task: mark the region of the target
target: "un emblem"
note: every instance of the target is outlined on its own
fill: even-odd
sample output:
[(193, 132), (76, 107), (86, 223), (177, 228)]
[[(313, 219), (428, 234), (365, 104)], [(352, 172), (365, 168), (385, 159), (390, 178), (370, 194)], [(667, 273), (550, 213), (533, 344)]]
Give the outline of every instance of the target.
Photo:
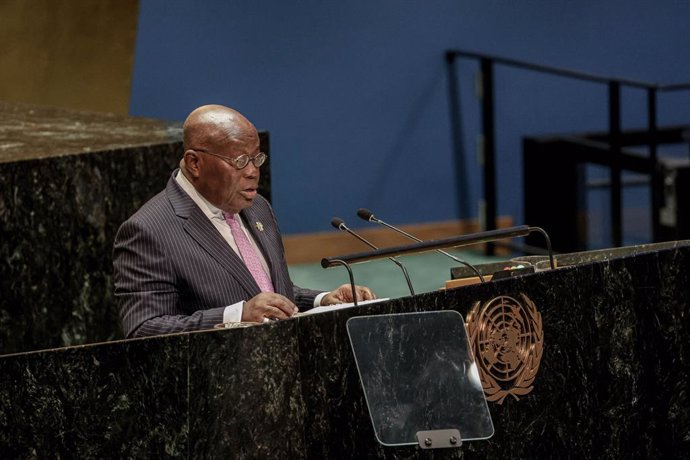
[(522, 302), (508, 296), (500, 296), (484, 303), (476, 302), (467, 317), (467, 327), (469, 340), (479, 371), (482, 384), (487, 400), (501, 404), (509, 394), (517, 400), (532, 391), (535, 378), (538, 371), (543, 351), (543, 333), (541, 316), (533, 302), (525, 294), (520, 294)]

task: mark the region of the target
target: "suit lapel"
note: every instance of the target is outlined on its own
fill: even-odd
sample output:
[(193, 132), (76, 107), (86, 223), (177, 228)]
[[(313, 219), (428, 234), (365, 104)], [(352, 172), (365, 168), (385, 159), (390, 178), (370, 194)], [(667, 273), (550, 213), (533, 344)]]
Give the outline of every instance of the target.
[(166, 188), (166, 193), (176, 214), (179, 218), (184, 219), (183, 228), (194, 241), (226, 270), (252, 296), (258, 294), (260, 290), (253, 277), (241, 259), (231, 248), (206, 216), (175, 180), (173, 175)]

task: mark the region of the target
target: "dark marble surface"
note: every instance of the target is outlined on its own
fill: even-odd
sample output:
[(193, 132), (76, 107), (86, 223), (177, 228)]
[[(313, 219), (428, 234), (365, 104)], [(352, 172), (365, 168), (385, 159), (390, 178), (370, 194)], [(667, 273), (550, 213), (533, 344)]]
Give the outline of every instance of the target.
[(125, 458), (136, 457), (157, 458), (180, 455), (187, 452), (189, 400), (187, 392), (189, 336), (177, 336), (161, 341), (131, 341), (107, 347), (82, 347), (3, 357), (0, 378), (0, 450), (3, 458)]
[[(662, 249), (455, 289), (251, 327), (140, 339), (0, 357), (0, 450), (14, 457), (108, 457), (361, 458), (687, 458), (690, 454), (690, 416), (687, 411), (690, 388), (690, 275), (690, 245)], [(544, 330), (544, 352), (533, 390), (518, 401), (510, 397), (501, 404), (488, 403), (496, 432), (490, 440), (465, 443), (462, 448), (424, 451), (415, 446), (383, 447), (376, 442), (346, 331), (346, 319), (361, 315), (454, 309), (465, 315), (474, 303), (502, 295), (516, 296), (526, 294), (541, 312)]]
[(192, 334), (189, 358), (189, 385), (190, 405), (189, 420), (190, 440), (188, 453), (195, 457), (206, 458), (218, 457), (225, 458), (239, 457), (250, 458), (292, 458), (294, 453), (304, 451), (305, 442), (303, 421), (305, 408), (302, 396), (300, 369), (297, 365), (299, 350), (296, 333), (297, 322), (291, 321), (282, 324), (269, 324), (208, 333)]
[(0, 101), (0, 163), (52, 158), (69, 155), (108, 151), (157, 144), (165, 144), (181, 140), (181, 124), (158, 120), (105, 113), (78, 111), (52, 107), (4, 102)]
[[(182, 154), (180, 124), (147, 119), (0, 102), (0, 354), (106, 341), (121, 338), (117, 309), (112, 292), (112, 246), (115, 234), (121, 223), (148, 199), (163, 189)], [(261, 192), (270, 199), (270, 165), (263, 165)], [(262, 147), (268, 152), (268, 133), (261, 132)]]
[(163, 187), (181, 155), (181, 130), (179, 124), (104, 114), (71, 111), (52, 108), (1, 103), (0, 109), (0, 261), (0, 354), (109, 340), (121, 337), (112, 291), (112, 245), (118, 226), (140, 205)]

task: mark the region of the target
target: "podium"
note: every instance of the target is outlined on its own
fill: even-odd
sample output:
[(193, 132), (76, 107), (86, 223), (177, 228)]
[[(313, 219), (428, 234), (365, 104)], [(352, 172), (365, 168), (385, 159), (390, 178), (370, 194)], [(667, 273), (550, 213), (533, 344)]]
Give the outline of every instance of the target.
[[(572, 255), (572, 264), (556, 269), (287, 320), (255, 326), (137, 339), (0, 356), (0, 450), (5, 458), (57, 456), (78, 457), (387, 458), (639, 458), (687, 458), (690, 454), (690, 400), (690, 240)], [(471, 325), (471, 312), (503, 311), (503, 324), (517, 330), (519, 317), (508, 299), (520, 302), (528, 311), (527, 320), (541, 323), (541, 345), (538, 367), (508, 345), (525, 337), (508, 334), (496, 341), (483, 340), (482, 330), (468, 328), (469, 341), (480, 339), (473, 349), (478, 362), (493, 363), (494, 383), (483, 384), (494, 429), (490, 439), (465, 443), (460, 448), (426, 450), (414, 445), (384, 446), (377, 442), (347, 331), (347, 321), (355, 317), (446, 311), (456, 311)], [(517, 384), (509, 362), (524, 366)], [(540, 348), (531, 342), (532, 357)]]

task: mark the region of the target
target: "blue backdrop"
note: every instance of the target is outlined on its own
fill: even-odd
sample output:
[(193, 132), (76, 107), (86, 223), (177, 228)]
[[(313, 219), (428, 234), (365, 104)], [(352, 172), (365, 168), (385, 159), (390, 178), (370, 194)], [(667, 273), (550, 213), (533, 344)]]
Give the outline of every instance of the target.
[[(664, 83), (690, 82), (690, 2), (634, 0), (621, 1), (373, 0), (243, 0), (239, 1), (141, 0), (130, 114), (182, 121), (190, 110), (204, 103), (220, 103), (239, 109), (260, 128), (271, 131), (274, 206), (284, 234), (324, 231), (335, 214), (355, 227), (367, 225), (353, 217), (357, 207), (367, 207), (391, 223), (415, 223), (477, 216), (481, 182), (475, 152), (478, 104), (472, 89), (476, 65), (464, 60), (459, 64), (466, 172), (455, 178), (452, 153), (444, 51), (457, 48), (599, 74)], [(512, 215), (518, 225), (522, 220), (521, 136), (607, 128), (605, 87), (498, 67), (496, 84), (499, 214)], [(690, 122), (690, 94), (686, 92), (660, 98), (660, 123)], [(645, 92), (632, 90), (623, 92), (624, 128), (645, 126)], [(456, 179), (461, 183), (462, 197), (457, 197)]]

